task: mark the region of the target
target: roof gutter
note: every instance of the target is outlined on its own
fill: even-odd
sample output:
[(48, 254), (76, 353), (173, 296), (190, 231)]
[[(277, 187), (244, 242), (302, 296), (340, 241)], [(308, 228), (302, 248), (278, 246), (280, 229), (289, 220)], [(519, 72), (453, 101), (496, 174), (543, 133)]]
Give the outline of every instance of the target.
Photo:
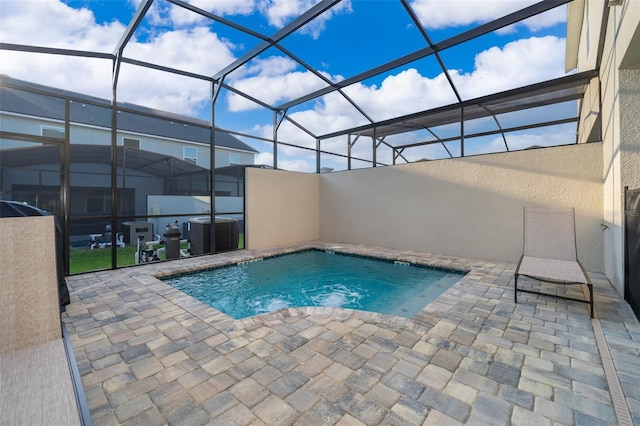
[(566, 55), (565, 56), (565, 72), (568, 72), (578, 67), (578, 53), (584, 18), (585, 0), (574, 0), (568, 4), (567, 17)]

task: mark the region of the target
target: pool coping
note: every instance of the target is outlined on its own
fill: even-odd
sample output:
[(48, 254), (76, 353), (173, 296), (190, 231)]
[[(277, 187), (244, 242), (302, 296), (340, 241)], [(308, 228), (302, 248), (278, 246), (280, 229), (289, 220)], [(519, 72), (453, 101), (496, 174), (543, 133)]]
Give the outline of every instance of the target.
[[(128, 276), (144, 284), (153, 284), (166, 286), (168, 290), (178, 291), (182, 297), (174, 298), (176, 304), (189, 312), (203, 314), (208, 308), (213, 311), (208, 314), (231, 323), (233, 329), (246, 329), (291, 317), (313, 315), (329, 316), (344, 319), (351, 318), (398, 327), (407, 327), (413, 330), (425, 332), (438, 321), (438, 317), (447, 311), (452, 305), (445, 300), (465, 293), (462, 287), (479, 280), (485, 267), (493, 267), (496, 263), (459, 257), (360, 245), (316, 241), (255, 250), (241, 250), (202, 256), (184, 258), (167, 262), (160, 262), (124, 268), (120, 271), (131, 271)], [(333, 307), (291, 307), (240, 319), (236, 319), (164, 282), (164, 278), (195, 273), (206, 270), (228, 267), (243, 263), (301, 252), (307, 250), (330, 251), (346, 255), (392, 262), (397, 261), (436, 270), (465, 274), (456, 283), (410, 318), (354, 309)], [(465, 282), (469, 276), (471, 283)]]

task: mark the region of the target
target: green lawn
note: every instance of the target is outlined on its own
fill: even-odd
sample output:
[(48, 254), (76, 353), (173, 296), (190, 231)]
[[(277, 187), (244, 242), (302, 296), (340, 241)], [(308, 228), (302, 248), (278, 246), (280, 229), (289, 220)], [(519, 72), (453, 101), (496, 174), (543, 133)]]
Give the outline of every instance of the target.
[[(91, 250), (83, 248), (72, 248), (70, 250), (70, 275), (99, 270), (111, 269), (111, 249), (109, 248)], [(135, 264), (135, 259), (136, 247), (128, 246), (126, 247), (117, 249), (117, 266), (122, 267)], [(244, 248), (244, 234), (239, 234), (239, 248)], [(188, 244), (182, 244), (180, 249), (186, 249)]]
[[(109, 248), (90, 250), (88, 249), (70, 248), (70, 275), (91, 271), (107, 269), (111, 268), (111, 249)], [(118, 266), (125, 266), (135, 264), (135, 257), (136, 247), (117, 248), (118, 258)]]

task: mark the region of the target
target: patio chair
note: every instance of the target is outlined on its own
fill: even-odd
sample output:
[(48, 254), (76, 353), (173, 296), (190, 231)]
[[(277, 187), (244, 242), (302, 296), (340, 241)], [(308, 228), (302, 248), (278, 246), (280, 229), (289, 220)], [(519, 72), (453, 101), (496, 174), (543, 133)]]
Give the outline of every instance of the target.
[[(591, 318), (594, 314), (593, 295), (593, 286), (584, 268), (577, 258), (575, 227), (575, 215), (574, 208), (561, 208), (555, 209), (524, 207), (524, 233), (523, 252), (515, 271), (514, 300), (516, 304), (518, 291), (549, 296), (589, 304)], [(518, 278), (522, 275), (545, 282), (563, 285), (579, 285), (586, 284), (588, 291), (588, 300), (531, 290), (518, 287)]]

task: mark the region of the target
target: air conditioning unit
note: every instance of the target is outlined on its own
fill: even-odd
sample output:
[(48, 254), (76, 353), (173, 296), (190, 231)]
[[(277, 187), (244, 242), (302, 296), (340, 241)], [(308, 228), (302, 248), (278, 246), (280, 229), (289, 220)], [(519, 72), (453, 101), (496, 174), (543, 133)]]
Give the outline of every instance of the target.
[(143, 235), (143, 241), (153, 241), (154, 235), (153, 223), (147, 222), (123, 222), (124, 232), (124, 240), (125, 244), (133, 246), (137, 246), (138, 237)]

